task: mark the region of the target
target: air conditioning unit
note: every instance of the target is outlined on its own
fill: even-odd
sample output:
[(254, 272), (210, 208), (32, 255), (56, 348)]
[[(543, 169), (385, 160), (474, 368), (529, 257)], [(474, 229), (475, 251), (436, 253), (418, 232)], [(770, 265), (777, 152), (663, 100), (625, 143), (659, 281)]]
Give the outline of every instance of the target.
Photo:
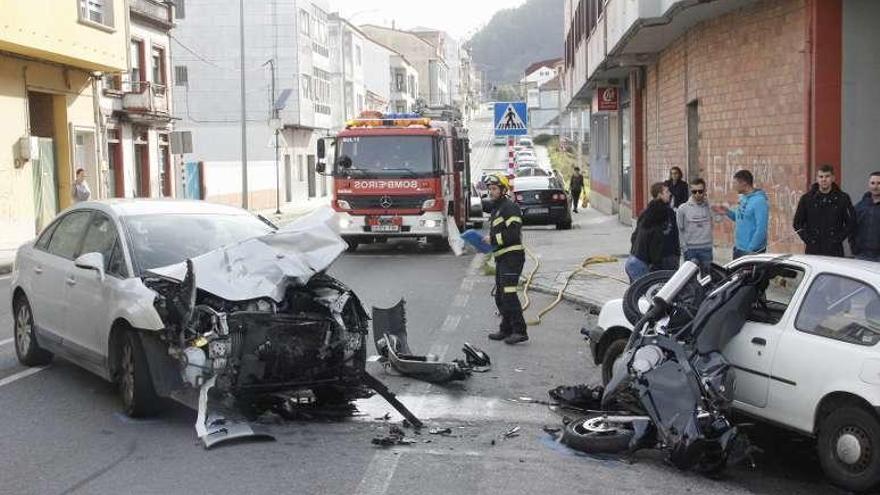
[(16, 168), (22, 168), (26, 162), (30, 161), (32, 157), (32, 144), (35, 138), (31, 136), (22, 136), (17, 142), (15, 148), (15, 154), (14, 159)]

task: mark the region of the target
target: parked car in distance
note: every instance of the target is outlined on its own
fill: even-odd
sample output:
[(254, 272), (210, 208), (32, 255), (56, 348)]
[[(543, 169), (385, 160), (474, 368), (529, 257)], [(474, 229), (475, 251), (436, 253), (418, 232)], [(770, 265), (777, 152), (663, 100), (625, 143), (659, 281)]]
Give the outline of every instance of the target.
[(553, 176), (552, 172), (538, 167), (523, 167), (517, 169), (515, 173), (516, 178), (527, 177), (533, 177), (537, 176), (544, 177), (549, 177)]
[(502, 145), (506, 145), (508, 141), (508, 137), (507, 136), (499, 135), (495, 135), (493, 139), (493, 145), (497, 146)]
[[(721, 350), (736, 371), (733, 409), (742, 414), (817, 439), (817, 451), (822, 468), (833, 482), (850, 490), (861, 491), (880, 486), (880, 393), (880, 264), (850, 259), (802, 255), (790, 255), (781, 260), (773, 255), (752, 255), (737, 259), (724, 267), (728, 272), (757, 264), (778, 263), (779, 267), (769, 271), (766, 286), (739, 333)], [(624, 300), (616, 299), (606, 303), (600, 311), (597, 326), (587, 332), (594, 362), (602, 367), (603, 380), (607, 381), (633, 327), (624, 310)], [(636, 304), (644, 311), (649, 303), (642, 301)]]
[(554, 225), (561, 230), (570, 229), (572, 224), (570, 201), (562, 183), (552, 176), (538, 176), (532, 175), (514, 179), (513, 190), (513, 199), (520, 206), (524, 225)]
[(519, 145), (529, 149), (533, 149), (533, 142), (531, 138), (527, 136), (524, 136), (519, 138), (518, 143)]

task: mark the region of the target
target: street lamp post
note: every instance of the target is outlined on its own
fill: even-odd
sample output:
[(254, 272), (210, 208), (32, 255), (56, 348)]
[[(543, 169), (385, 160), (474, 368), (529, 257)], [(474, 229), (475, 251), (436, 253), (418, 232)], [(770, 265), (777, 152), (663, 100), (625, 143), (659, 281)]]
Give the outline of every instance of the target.
[(240, 0), (240, 75), (241, 97), (241, 151), (242, 173), (242, 208), (248, 209), (248, 178), (247, 155), (247, 139), (246, 116), (245, 55), (244, 18), (244, 0)]
[(276, 214), (280, 214), (280, 177), (279, 154), (279, 131), (282, 127), (280, 122), (278, 104), (276, 100), (275, 75), (275, 63), (274, 59), (270, 59), (262, 65), (270, 65), (271, 73), (271, 102), (272, 108), (271, 112), (270, 125), (274, 131), (275, 160), (276, 176)]

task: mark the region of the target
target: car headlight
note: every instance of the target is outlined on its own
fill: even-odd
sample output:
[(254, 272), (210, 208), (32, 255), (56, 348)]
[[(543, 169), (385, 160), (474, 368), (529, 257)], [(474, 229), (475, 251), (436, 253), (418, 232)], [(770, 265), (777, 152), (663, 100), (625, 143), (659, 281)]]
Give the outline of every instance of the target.
[(427, 209), (434, 208), (436, 205), (436, 200), (434, 199), (430, 199), (425, 201), (424, 201), (422, 205), (422, 209)]
[(350, 210), (351, 208), (350, 204), (348, 201), (342, 200), (337, 200), (337, 207), (342, 210)]
[(437, 220), (430, 219), (428, 220), (422, 220), (421, 223), (424, 227), (429, 228), (435, 228), (439, 225)]

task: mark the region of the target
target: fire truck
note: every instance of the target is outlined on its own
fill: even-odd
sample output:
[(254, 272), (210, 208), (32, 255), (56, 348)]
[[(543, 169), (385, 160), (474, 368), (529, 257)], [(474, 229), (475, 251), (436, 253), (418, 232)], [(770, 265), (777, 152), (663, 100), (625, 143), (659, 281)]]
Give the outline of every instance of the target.
[(449, 248), (450, 222), (459, 230), (464, 229), (468, 221), (471, 184), (469, 156), (470, 148), (466, 130), (445, 112), (437, 112), (434, 117), (423, 114), (383, 114), (379, 112), (364, 112), (359, 117), (348, 122), (343, 130), (332, 138), (318, 140), (318, 172), (333, 175), (332, 207), (338, 214), (341, 235), (348, 242), (350, 251), (354, 251), (360, 244), (386, 241), (390, 238), (423, 238), (436, 249), (445, 250)]

